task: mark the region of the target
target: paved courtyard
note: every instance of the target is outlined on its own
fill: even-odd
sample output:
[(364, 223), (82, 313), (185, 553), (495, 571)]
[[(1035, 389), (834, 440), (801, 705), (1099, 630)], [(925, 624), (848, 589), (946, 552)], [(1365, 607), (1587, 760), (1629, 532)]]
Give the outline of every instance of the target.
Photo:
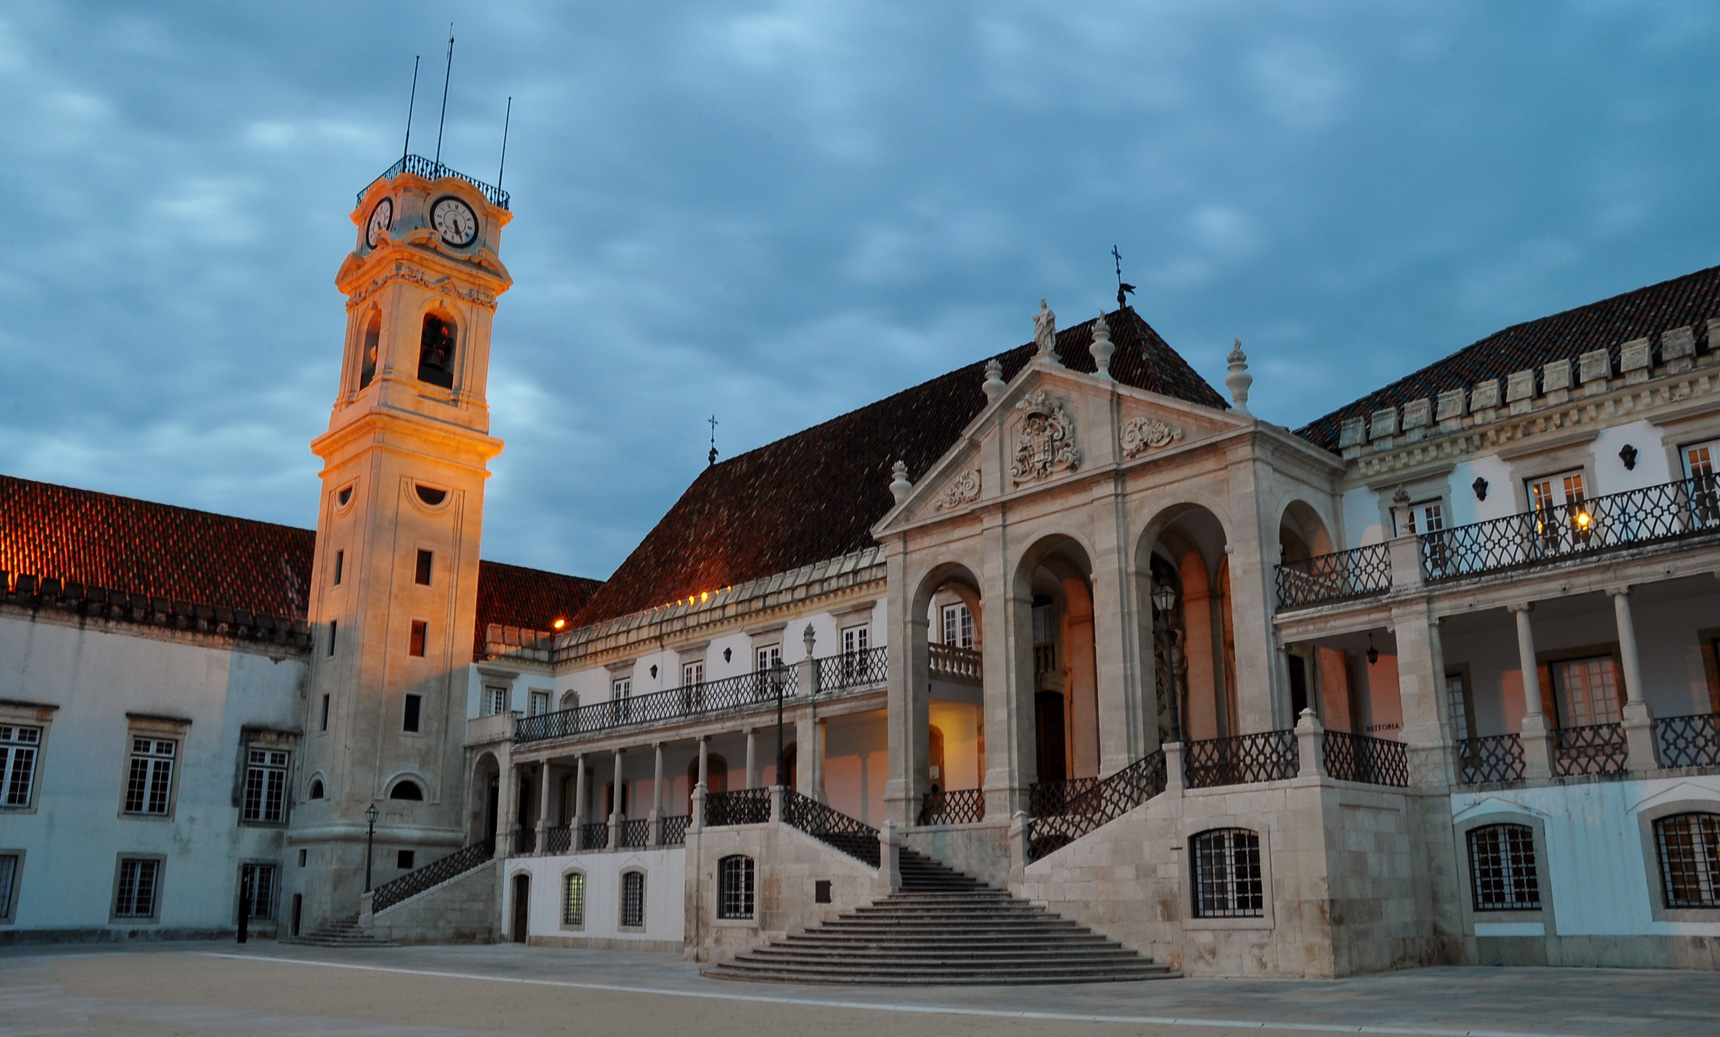
[(704, 1037), (774, 1034), (1055, 1034), (1108, 1035), (1373, 1034), (1711, 1037), (1720, 1030), (1720, 974), (1682, 972), (1444, 968), (1323, 982), (1189, 979), (1089, 986), (892, 989), (736, 984), (706, 979), (673, 956), (498, 946), (341, 951), (288, 947), (262, 940), (248, 945), (204, 944), (124, 948), (14, 949), (0, 953), (0, 1034), (219, 1035), (697, 1034)]

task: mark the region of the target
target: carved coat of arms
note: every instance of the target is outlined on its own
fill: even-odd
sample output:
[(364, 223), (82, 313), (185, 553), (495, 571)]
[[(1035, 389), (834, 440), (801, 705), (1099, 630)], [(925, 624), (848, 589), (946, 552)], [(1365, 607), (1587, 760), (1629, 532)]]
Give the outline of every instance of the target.
[(1017, 430), (1016, 448), (1011, 468), (1011, 476), (1015, 484), (1044, 479), (1060, 471), (1078, 469), (1082, 457), (1076, 445), (1074, 423), (1063, 404), (1050, 398), (1046, 390), (1042, 389), (1029, 394), (1016, 404), (1016, 409), (1026, 413)]
[(1121, 429), (1121, 446), (1125, 457), (1134, 458), (1150, 449), (1166, 446), (1183, 438), (1183, 431), (1173, 427), (1161, 420), (1147, 417), (1138, 417), (1125, 422)]

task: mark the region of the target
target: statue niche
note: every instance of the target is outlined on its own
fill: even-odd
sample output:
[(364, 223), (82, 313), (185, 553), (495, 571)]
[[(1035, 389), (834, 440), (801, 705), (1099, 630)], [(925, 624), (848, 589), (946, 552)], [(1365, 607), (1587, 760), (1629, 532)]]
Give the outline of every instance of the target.
[(436, 315), (426, 315), (423, 324), (418, 372), (418, 379), (429, 384), (451, 389), (453, 385), (455, 342), (455, 327), (452, 322)]

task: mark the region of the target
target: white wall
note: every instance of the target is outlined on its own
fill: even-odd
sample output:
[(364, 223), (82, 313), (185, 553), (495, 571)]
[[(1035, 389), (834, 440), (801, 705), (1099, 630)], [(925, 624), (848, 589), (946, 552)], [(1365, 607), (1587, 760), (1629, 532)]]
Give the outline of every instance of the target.
[[(673, 944), (678, 948), (683, 941), (686, 914), (685, 899), (686, 850), (682, 847), (664, 849), (540, 857), (513, 858), (506, 861), (501, 930), (508, 934), (513, 917), (514, 876), (523, 872), (530, 875), (529, 936), (557, 939)], [(621, 873), (631, 868), (642, 868), (645, 873), (645, 931), (623, 931), (619, 926)], [(571, 868), (586, 873), (586, 908), (583, 928), (562, 927), (562, 876)]]

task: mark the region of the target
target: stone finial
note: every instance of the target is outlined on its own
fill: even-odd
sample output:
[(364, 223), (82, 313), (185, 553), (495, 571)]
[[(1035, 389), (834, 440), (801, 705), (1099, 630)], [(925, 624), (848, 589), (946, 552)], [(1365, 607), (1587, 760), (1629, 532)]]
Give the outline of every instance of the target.
[(1096, 363), (1096, 376), (1110, 380), (1109, 363), (1115, 347), (1111, 339), (1108, 323), (1101, 311), (1094, 323), (1090, 351)]
[(985, 380), (981, 386), (989, 403), (995, 401), (1006, 389), (1007, 385), (1002, 376), (1003, 369), (1000, 361), (994, 358), (988, 361), (985, 366)]
[(908, 478), (908, 468), (905, 461), (898, 460), (892, 467), (892, 482), (888, 485), (897, 504), (903, 502), (912, 490), (913, 485)]
[(1407, 506), (1411, 501), (1411, 497), (1403, 485), (1399, 483), (1392, 497), (1392, 503), (1396, 506), (1400, 507)]
[(1041, 298), (1040, 310), (1033, 318), (1035, 329), (1035, 342), (1038, 348), (1038, 357), (1054, 364), (1061, 365), (1055, 353), (1056, 323), (1055, 313), (1048, 306), (1046, 300)]
[(1247, 371), (1247, 358), (1240, 344), (1240, 339), (1236, 339), (1233, 348), (1227, 356), (1229, 373), (1224, 380), (1231, 393), (1234, 411), (1241, 416), (1252, 416), (1247, 407), (1249, 390), (1254, 378)]

